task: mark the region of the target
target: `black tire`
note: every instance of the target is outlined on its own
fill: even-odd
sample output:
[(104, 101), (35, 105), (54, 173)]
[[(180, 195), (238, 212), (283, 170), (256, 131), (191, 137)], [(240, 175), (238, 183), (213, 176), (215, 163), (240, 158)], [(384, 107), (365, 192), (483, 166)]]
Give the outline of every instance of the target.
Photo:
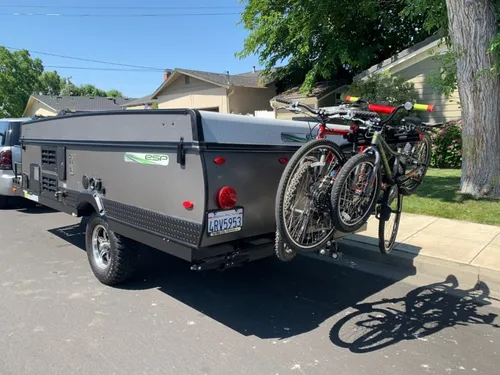
[(278, 233), (283, 242), (287, 244), (293, 251), (315, 251), (323, 247), (331, 238), (335, 229), (332, 227), (328, 234), (321, 241), (309, 246), (305, 246), (298, 243), (289, 234), (285, 224), (284, 212), (286, 208), (285, 204), (290, 198), (290, 188), (294, 183), (298, 183), (298, 178), (304, 171), (300, 168), (305, 168), (303, 163), (306, 156), (316, 148), (326, 147), (331, 149), (332, 152), (339, 161), (339, 169), (345, 162), (345, 156), (342, 150), (338, 145), (331, 141), (326, 139), (320, 139), (311, 141), (305, 144), (295, 152), (285, 168), (281, 177), (277, 190), (275, 210), (275, 217)]
[(8, 208), (9, 204), (9, 197), (2, 195), (0, 195), (0, 209), (3, 209)]
[[(126, 281), (132, 277), (135, 271), (137, 260), (137, 248), (134, 246), (135, 242), (117, 234), (109, 230), (108, 224), (106, 220), (96, 214), (89, 217), (86, 227), (86, 250), (91, 269), (97, 279), (102, 283), (109, 286), (117, 285)], [(101, 228), (106, 229), (109, 241), (108, 252), (108, 260), (106, 268), (100, 263), (98, 257), (94, 252), (93, 239), (94, 232), (98, 227), (99, 231)]]
[[(397, 185), (392, 186), (396, 191), (394, 199), (396, 203), (395, 213), (391, 209), (390, 216), (391, 218), (394, 214), (395, 219), (390, 238), (386, 242), (385, 233), (385, 229), (389, 222), (383, 219), (383, 207), (381, 207), (381, 211), (379, 221), (378, 238), (379, 236), (379, 249), (382, 254), (387, 255), (391, 253), (394, 247), (399, 227), (403, 204), (403, 196), (400, 191)], [(384, 196), (383, 201), (389, 200), (391, 189), (389, 189), (384, 192)], [(390, 206), (392, 202), (389, 202), (389, 208)]]
[(422, 140), (416, 143), (416, 145), (423, 143), (426, 145), (426, 149), (427, 151), (423, 161), (425, 165), (423, 172), (420, 178), (420, 181), (416, 181), (412, 180), (413, 183), (408, 184), (408, 181), (401, 185), (400, 193), (406, 196), (416, 193), (415, 192), (422, 184), (428, 169), (430, 163), (432, 142), (430, 136), (424, 133), (422, 136)]
[(281, 240), (280, 236), (278, 231), (276, 231), (275, 246), (275, 252), (278, 259), (283, 262), (288, 262), (294, 259), (295, 259), (297, 253), (291, 249)]
[(344, 233), (351, 233), (356, 231), (364, 225), (373, 212), (379, 197), (381, 186), (381, 178), (380, 167), (377, 171), (375, 184), (375, 188), (371, 202), (368, 208), (357, 222), (353, 224), (345, 223), (340, 212), (340, 203), (345, 184), (352, 171), (361, 164), (365, 163), (369, 163), (375, 166), (375, 158), (373, 155), (365, 154), (356, 154), (347, 161), (340, 171), (332, 187), (331, 199), (332, 215), (332, 220), (336, 229)]

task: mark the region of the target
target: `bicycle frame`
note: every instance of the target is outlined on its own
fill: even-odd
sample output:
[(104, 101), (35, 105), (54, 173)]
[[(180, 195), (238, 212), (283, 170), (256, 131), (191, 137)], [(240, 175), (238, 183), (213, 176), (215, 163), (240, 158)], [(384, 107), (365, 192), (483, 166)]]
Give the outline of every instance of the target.
[(412, 161), (418, 161), (418, 159), (410, 155), (404, 155), (400, 152), (394, 151), (391, 148), (381, 135), (382, 131), (380, 130), (375, 132), (372, 138), (371, 145), (362, 152), (367, 153), (374, 153), (375, 157), (375, 169), (370, 179), (368, 186), (371, 186), (380, 166), (381, 161), (387, 177), (391, 185), (398, 184), (398, 185), (403, 183), (410, 179), (417, 172), (413, 171), (408, 174), (394, 178), (393, 172), (389, 164), (387, 153), (397, 158), (396, 163), (398, 158), (404, 156)]

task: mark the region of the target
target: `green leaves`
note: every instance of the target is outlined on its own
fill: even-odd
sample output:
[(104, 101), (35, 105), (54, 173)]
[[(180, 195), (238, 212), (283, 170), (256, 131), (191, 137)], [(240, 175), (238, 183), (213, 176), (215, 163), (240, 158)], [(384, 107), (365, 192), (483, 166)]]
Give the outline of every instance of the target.
[(0, 117), (18, 117), (22, 116), (26, 104), (29, 97), (39, 85), (39, 78), (43, 71), (42, 61), (39, 59), (32, 59), (29, 53), (24, 50), (12, 52), (3, 47), (0, 47)]
[[(412, 17), (403, 17), (401, 13), (407, 4), (403, 1), (360, 0), (355, 2), (348, 0), (247, 0), (241, 22), (250, 33), (244, 42), (243, 50), (236, 54), (240, 59), (256, 53), (259, 58), (260, 64), (264, 66), (266, 74), (272, 74), (278, 80), (289, 79), (289, 75), (299, 71), (304, 71), (305, 80), (302, 90), (309, 90), (318, 79), (335, 79), (340, 75), (351, 76), (407, 47), (423, 39), (429, 35), (422, 18)], [(285, 62), (287, 68), (272, 70), (277, 66)]]
[(39, 87), (37, 91), (41, 94), (46, 95), (59, 95), (61, 91), (62, 86), (64, 85), (64, 79), (60, 77), (56, 70), (51, 72), (43, 72), (39, 79)]
[(67, 96), (75, 96), (98, 97), (122, 97), (123, 95), (121, 92), (115, 89), (110, 90), (107, 92), (94, 86), (90, 84), (85, 84), (80, 86), (76, 86), (68, 77), (61, 88), (60, 95)]
[(60, 95), (93, 96), (105, 96), (116, 97), (123, 96), (120, 91), (115, 90), (105, 91), (88, 84), (77, 87), (68, 79), (62, 79), (56, 71), (50, 72), (44, 72), (42, 61), (39, 58), (33, 59), (27, 51), (23, 50), (12, 52), (5, 48), (0, 46), (0, 117), (21, 117), (31, 94)]
[(460, 168), (463, 159), (462, 140), (462, 123), (460, 119), (459, 121), (448, 122), (444, 128), (432, 135), (432, 142), (431, 165), (432, 167), (441, 168)]
[(349, 87), (349, 95), (361, 97), (366, 100), (373, 103), (378, 103), (385, 102), (389, 105), (397, 106), (408, 101), (415, 101), (417, 96), (413, 83), (409, 82), (403, 77), (389, 74), (391, 73), (387, 71), (382, 73), (369, 76), (366, 80), (355, 80)]

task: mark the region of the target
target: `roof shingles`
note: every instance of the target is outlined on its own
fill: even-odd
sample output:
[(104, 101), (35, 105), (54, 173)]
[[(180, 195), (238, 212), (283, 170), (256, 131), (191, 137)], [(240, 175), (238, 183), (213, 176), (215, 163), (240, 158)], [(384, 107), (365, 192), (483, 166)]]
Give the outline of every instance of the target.
[(177, 72), (188, 75), (205, 80), (218, 85), (225, 86), (235, 86), (259, 88), (265, 87), (270, 81), (261, 75), (261, 71), (231, 75), (232, 74), (228, 74), (216, 73), (194, 70), (182, 69), (176, 69)]
[(121, 98), (93, 97), (65, 96), (35, 95), (32, 97), (57, 111), (60, 111), (64, 109), (75, 111), (90, 111), (113, 110), (120, 110), (124, 108), (121, 106), (135, 99)]

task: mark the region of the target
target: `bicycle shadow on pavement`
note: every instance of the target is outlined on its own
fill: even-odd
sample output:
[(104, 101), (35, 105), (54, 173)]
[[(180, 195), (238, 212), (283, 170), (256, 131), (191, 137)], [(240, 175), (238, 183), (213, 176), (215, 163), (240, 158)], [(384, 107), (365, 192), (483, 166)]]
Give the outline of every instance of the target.
[(372, 352), (397, 344), (405, 340), (421, 339), (457, 325), (486, 324), (494, 328), (500, 328), (499, 324), (495, 323), (497, 315), (492, 313), (482, 315), (478, 310), (481, 306), (490, 305), (490, 292), (488, 287), (484, 282), (478, 281), (474, 288), (467, 290), (458, 289), (458, 279), (453, 275), (449, 275), (444, 282), (436, 283), (416, 288), (403, 297), (391, 299), (385, 299), (375, 302), (358, 304), (353, 307), (357, 310), (340, 319), (334, 326), (330, 333), (330, 339), (337, 346), (346, 348), (352, 352), (357, 354)]

